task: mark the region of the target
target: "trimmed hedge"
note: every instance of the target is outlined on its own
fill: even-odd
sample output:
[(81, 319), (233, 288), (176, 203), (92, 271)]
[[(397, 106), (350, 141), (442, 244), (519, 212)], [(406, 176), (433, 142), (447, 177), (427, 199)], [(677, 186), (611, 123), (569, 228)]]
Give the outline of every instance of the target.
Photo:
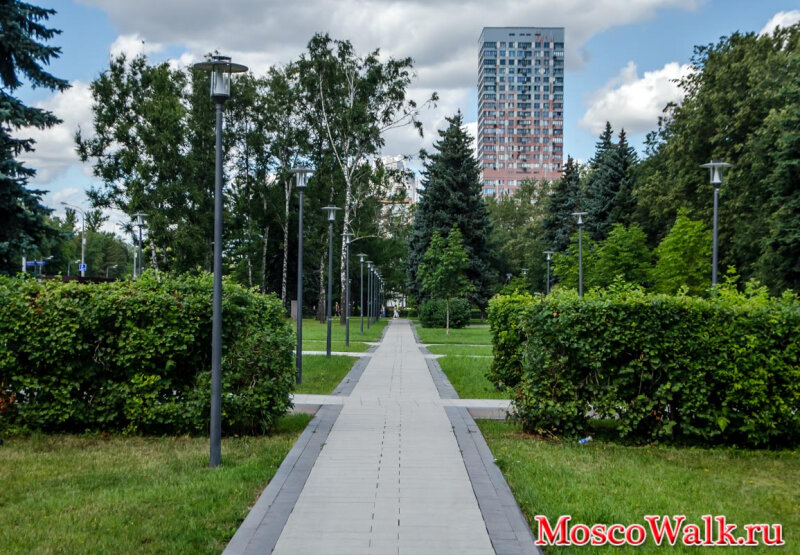
[[(420, 307), (419, 312), (419, 317), (423, 327), (442, 328), (446, 327), (446, 301), (443, 299), (433, 299), (423, 303)], [(450, 300), (449, 328), (462, 328), (469, 324), (470, 318), (470, 304), (468, 300), (460, 298), (455, 298)]]
[[(576, 437), (586, 434), (591, 417), (615, 420), (620, 437), (636, 441), (672, 440), (684, 443), (717, 444), (753, 447), (796, 446), (800, 440), (800, 303), (796, 296), (788, 294), (779, 299), (769, 299), (762, 291), (752, 297), (724, 290), (711, 299), (682, 296), (649, 295), (639, 291), (592, 292), (580, 300), (574, 291), (562, 290), (519, 308), (522, 333), (528, 337), (523, 346), (523, 379), (516, 391), (515, 405), (524, 428), (530, 432)], [(504, 317), (513, 325), (514, 317)]]
[(527, 293), (514, 292), (513, 294), (496, 296), (489, 301), (488, 317), (492, 339), (494, 357), (486, 377), (499, 390), (516, 386), (522, 378), (522, 346), (527, 338), (523, 330), (520, 318), (523, 308), (532, 305), (535, 297)]
[[(2, 419), (6, 428), (55, 432), (105, 431), (155, 434), (200, 433), (208, 430), (210, 409), (211, 275), (170, 277), (145, 274), (140, 280), (93, 284), (0, 277), (0, 380)], [(274, 295), (263, 295), (226, 281), (223, 298), (223, 429), (225, 433), (261, 433), (269, 429), (289, 406), (289, 394), (293, 385), (292, 331), (283, 318), (283, 308)]]

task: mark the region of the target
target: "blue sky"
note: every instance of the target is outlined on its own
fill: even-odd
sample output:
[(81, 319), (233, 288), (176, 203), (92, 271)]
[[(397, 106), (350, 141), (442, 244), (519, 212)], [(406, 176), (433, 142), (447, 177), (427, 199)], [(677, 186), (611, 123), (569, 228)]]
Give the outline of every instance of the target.
[(85, 205), (84, 191), (93, 183), (89, 170), (78, 162), (70, 139), (77, 126), (90, 130), (91, 100), (87, 85), (107, 67), (110, 51), (139, 52), (143, 47), (153, 61), (172, 60), (178, 65), (187, 65), (213, 49), (230, 55), (262, 74), (270, 64), (285, 63), (297, 57), (314, 31), (329, 32), (334, 38), (351, 39), (361, 53), (378, 47), (389, 56), (412, 56), (419, 76), (410, 93), (420, 99), (436, 89), (442, 97), (438, 107), (423, 114), (426, 136), (423, 141), (407, 130), (388, 135), (386, 154), (413, 154), (423, 147), (429, 148), (446, 116), (461, 108), (468, 122), (476, 121), (477, 41), (483, 25), (565, 26), (566, 30), (567, 70), (565, 86), (565, 151), (582, 161), (591, 157), (599, 127), (608, 119), (616, 130), (624, 126), (637, 147), (648, 130), (655, 128), (658, 113), (667, 101), (680, 99), (679, 91), (669, 81), (685, 72), (695, 45), (711, 43), (735, 31), (760, 32), (770, 21), (790, 24), (800, 19), (797, 1), (695, 0), (535, 0), (513, 0), (468, 4), (447, 0), (422, 3), (417, 1), (305, 0), (287, 4), (279, 1), (237, 0), (220, 1), (189, 0), (52, 0), (38, 4), (58, 11), (48, 24), (64, 31), (50, 43), (62, 47), (62, 56), (50, 66), (53, 73), (74, 83), (72, 90), (57, 96), (46, 90), (21, 89), (18, 94), (26, 101), (51, 109), (66, 122), (58, 129), (31, 133), (40, 145), (28, 162), (40, 172), (33, 186), (50, 191), (44, 202), (56, 208), (60, 200)]

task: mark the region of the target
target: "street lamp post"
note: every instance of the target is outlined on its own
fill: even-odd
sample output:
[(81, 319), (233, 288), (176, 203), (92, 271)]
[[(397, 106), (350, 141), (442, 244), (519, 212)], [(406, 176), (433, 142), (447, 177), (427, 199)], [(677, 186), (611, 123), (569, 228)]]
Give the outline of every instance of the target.
[(583, 279), (582, 256), (582, 228), (584, 224), (582, 217), (588, 213), (584, 212), (576, 212), (571, 214), (577, 217), (577, 222), (579, 233), (579, 297), (583, 297)]
[(326, 206), (321, 209), (327, 212), (329, 227), (329, 257), (328, 264), (327, 305), (326, 309), (327, 323), (327, 332), (326, 355), (329, 359), (331, 355), (332, 317), (332, 282), (333, 260), (333, 230), (336, 212), (341, 209), (335, 206)]
[(722, 169), (732, 167), (732, 164), (716, 160), (711, 160), (711, 162), (699, 166), (710, 170), (710, 178), (711, 184), (714, 188), (713, 205), (713, 238), (712, 271), (712, 287), (716, 288), (717, 284), (718, 250), (718, 217), (719, 189), (722, 183)]
[(106, 279), (110, 278), (109, 277), (109, 270), (111, 269), (115, 269), (119, 266), (117, 265), (106, 266)]
[(71, 264), (80, 264), (80, 260), (77, 260), (73, 261), (68, 261), (68, 277), (72, 276), (71, 275)]
[(72, 205), (62, 201), (61, 204), (67, 207), (71, 208), (80, 212), (82, 216), (81, 243), (81, 252), (80, 271), (81, 277), (85, 277), (85, 247), (86, 243), (85, 228), (85, 214), (84, 210), (79, 207)]
[(346, 279), (345, 290), (346, 288), (345, 299), (345, 309), (346, 331), (346, 345), (348, 348), (350, 344), (349, 340), (350, 334), (350, 276), (349, 267), (350, 245), (351, 241), (354, 236), (354, 234), (348, 231), (343, 234), (346, 247), (345, 265), (346, 267), (345, 271)]
[(546, 256), (547, 271), (546, 280), (546, 294), (549, 294), (550, 290), (550, 284), (551, 280), (550, 271), (550, 265), (552, 258), (553, 251), (543, 251)]
[(144, 219), (148, 215), (140, 211), (133, 215), (136, 219), (134, 224), (138, 229), (139, 233), (138, 234), (138, 273), (137, 271), (136, 264), (134, 268), (134, 277), (141, 277), (143, 270), (143, 261), (142, 250), (143, 246), (142, 229), (146, 225)]
[(222, 348), (222, 241), (223, 207), (222, 166), (222, 114), (224, 102), (230, 97), (231, 74), (248, 71), (245, 65), (232, 63), (230, 57), (220, 56), (212, 56), (208, 61), (194, 64), (196, 70), (210, 71), (210, 94), (216, 105), (215, 177), (214, 232), (214, 259), (212, 325), (212, 370), (210, 432), (210, 467), (214, 468), (221, 464), (221, 370)]
[(360, 332), (363, 336), (364, 328), (364, 298), (363, 279), (364, 261), (365, 263), (366, 254), (360, 253), (356, 256), (358, 256), (360, 263), (360, 287), (359, 291), (360, 295)]
[(296, 187), (299, 193), (298, 226), (298, 249), (297, 272), (297, 318), (296, 327), (297, 331), (296, 356), (296, 382), (299, 386), (302, 382), (302, 326), (303, 284), (303, 218), (304, 192), (312, 170), (304, 168), (293, 168), (291, 172), (295, 174), (296, 183)]
[(372, 312), (373, 306), (373, 299), (372, 295), (373, 289), (373, 266), (371, 261), (367, 261), (368, 276), (367, 293), (367, 324), (368, 328), (371, 327)]

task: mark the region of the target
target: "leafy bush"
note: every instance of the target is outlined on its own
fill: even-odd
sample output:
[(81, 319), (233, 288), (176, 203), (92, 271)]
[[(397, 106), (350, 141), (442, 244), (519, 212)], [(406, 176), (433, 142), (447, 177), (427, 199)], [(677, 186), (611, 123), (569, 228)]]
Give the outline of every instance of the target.
[[(0, 378), (4, 398), (13, 400), (2, 416), (7, 425), (30, 430), (75, 432), (92, 431), (122, 431), (134, 433), (198, 433), (206, 431), (209, 421), (212, 279), (210, 275), (169, 277), (145, 274), (140, 281), (90, 284), (0, 277)], [(279, 301), (273, 296), (264, 296), (226, 281), (223, 298), (223, 429), (227, 432), (263, 432), (287, 409), (292, 382), (292, 339)]]
[[(419, 312), (419, 317), (421, 322), (424, 327), (429, 327), (442, 328), (446, 327), (446, 301), (443, 299), (433, 299), (423, 303), (420, 307)], [(463, 328), (469, 323), (470, 317), (470, 304), (468, 300), (459, 298), (450, 299), (450, 328)]]
[[(681, 442), (762, 447), (795, 446), (800, 440), (800, 301), (788, 292), (781, 299), (770, 299), (763, 289), (750, 286), (744, 295), (725, 287), (709, 299), (684, 296), (648, 295), (639, 290), (594, 291), (580, 300), (574, 291), (559, 291), (517, 309), (526, 341), (522, 362), (524, 374), (515, 399), (519, 417), (527, 431), (572, 436), (585, 434), (591, 416), (615, 420), (620, 436), (636, 441), (673, 440)], [(512, 350), (496, 353), (506, 358)]]
[(499, 390), (509, 387), (514, 387), (520, 382), (522, 375), (522, 366), (521, 362), (522, 348), (526, 337), (522, 329), (520, 318), (522, 308), (533, 304), (535, 298), (527, 293), (514, 292), (508, 295), (497, 296), (489, 301), (488, 316), (492, 338), (494, 357), (487, 377), (495, 386)]

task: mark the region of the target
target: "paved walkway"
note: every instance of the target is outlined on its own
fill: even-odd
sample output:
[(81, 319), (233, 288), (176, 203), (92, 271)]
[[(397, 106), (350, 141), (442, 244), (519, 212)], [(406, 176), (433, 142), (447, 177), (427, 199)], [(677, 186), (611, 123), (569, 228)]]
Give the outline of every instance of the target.
[[(462, 452), (468, 436), (476, 434), (465, 425), (453, 425), (454, 414), (445, 411), (462, 410), (471, 423), (465, 409), (443, 402), (429, 370), (428, 363), (413, 335), (409, 321), (392, 321), (383, 340), (371, 357), (360, 359), (364, 370), (348, 397), (339, 397), (337, 403), (325, 404), (313, 423), (319, 428), (305, 432), (283, 464), (291, 466), (290, 475), (302, 474), (300, 486), (278, 475), (258, 503), (227, 548), (228, 553), (264, 553), (289, 554), (460, 554), (495, 554), (491, 540), (521, 537), (504, 522), (506, 536), (489, 535), (486, 522), (495, 521), (501, 507), (496, 501), (489, 521), (484, 521), (485, 497), (480, 506), (475, 493), (485, 486), (493, 497), (499, 469), (476, 487), (469, 479), (481, 462), (474, 456), (466, 467)], [(312, 451), (316, 457), (313, 467), (303, 469), (304, 453)]]

